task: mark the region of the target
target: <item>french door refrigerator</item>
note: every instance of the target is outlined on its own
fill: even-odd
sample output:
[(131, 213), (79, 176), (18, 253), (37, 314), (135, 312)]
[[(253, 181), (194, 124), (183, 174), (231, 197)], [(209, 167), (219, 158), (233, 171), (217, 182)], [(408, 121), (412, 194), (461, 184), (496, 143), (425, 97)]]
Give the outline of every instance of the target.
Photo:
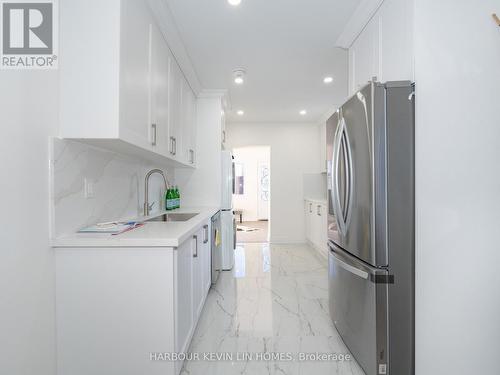
[(414, 86), (410, 81), (381, 83), (372, 82), (361, 89), (336, 111), (327, 122), (328, 239), (329, 249), (329, 305), (331, 318), (343, 340), (367, 375), (377, 375), (381, 374), (402, 375), (414, 374)]

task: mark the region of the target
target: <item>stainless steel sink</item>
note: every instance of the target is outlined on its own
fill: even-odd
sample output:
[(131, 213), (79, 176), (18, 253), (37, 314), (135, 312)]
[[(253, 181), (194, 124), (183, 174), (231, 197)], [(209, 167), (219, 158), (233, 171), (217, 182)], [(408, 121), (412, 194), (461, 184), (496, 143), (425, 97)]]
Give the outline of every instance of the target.
[(198, 213), (171, 213), (167, 214), (164, 214), (144, 221), (149, 222), (182, 222), (187, 221), (194, 217), (198, 215)]

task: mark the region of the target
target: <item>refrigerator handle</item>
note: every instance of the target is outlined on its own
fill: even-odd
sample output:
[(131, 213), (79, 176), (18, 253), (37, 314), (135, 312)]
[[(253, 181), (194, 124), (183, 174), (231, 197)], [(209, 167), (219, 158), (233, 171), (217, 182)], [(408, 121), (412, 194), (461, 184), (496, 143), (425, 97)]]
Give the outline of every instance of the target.
[(331, 252), (339, 266), (343, 268), (345, 270), (363, 279), (368, 280), (369, 276), (368, 272), (364, 271), (345, 262), (337, 256), (335, 252), (331, 250)]
[(352, 159), (352, 150), (348, 132), (347, 130), (347, 126), (344, 126), (345, 142), (345, 158), (346, 170), (348, 174), (347, 179), (347, 197), (345, 209), (345, 215), (344, 219), (346, 230), (348, 226), (350, 221), (354, 191), (354, 165)]
[(345, 234), (345, 227), (343, 211), (341, 205), (340, 200), (339, 177), (339, 168), (340, 150), (342, 141), (343, 127), (344, 123), (339, 118), (339, 123), (335, 137), (333, 155), (333, 171), (332, 175), (334, 196), (334, 211), (337, 225), (341, 233)]

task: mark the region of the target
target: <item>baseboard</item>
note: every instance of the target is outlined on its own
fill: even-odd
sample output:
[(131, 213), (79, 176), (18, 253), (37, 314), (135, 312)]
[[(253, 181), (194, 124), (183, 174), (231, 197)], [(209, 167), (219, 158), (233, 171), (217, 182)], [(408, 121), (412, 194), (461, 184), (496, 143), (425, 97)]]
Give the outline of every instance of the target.
[(273, 237), (274, 238), (270, 238), (269, 242), (273, 244), (306, 244), (305, 239), (294, 239), (290, 240), (289, 238), (285, 238)]

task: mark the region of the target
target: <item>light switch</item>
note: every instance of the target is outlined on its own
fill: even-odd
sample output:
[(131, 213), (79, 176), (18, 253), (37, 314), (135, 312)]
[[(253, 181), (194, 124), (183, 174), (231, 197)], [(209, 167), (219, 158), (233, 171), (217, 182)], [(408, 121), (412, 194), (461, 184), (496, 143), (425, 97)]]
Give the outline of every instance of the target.
[(84, 195), (85, 199), (90, 199), (95, 198), (94, 189), (94, 181), (90, 179), (86, 178), (84, 180)]

